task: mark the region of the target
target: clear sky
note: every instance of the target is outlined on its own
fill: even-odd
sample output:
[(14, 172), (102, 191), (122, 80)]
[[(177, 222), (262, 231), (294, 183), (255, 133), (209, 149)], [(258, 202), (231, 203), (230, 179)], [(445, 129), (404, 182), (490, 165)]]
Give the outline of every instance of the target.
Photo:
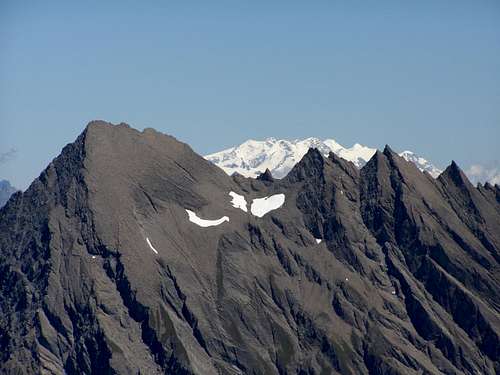
[(102, 119), (113, 122), (126, 122), (137, 128), (153, 127), (188, 143), (201, 154), (217, 151), (248, 139), (317, 137), (334, 139), (346, 146), (358, 143), (379, 147), (389, 144), (396, 150), (412, 149), (443, 168), (453, 158), (464, 168), (474, 163), (486, 163), (500, 159), (500, 1), (420, 1), (88, 1), (17, 1), (1, 0), (0, 5), (0, 179), (5, 178), (24, 189), (60, 151), (65, 144), (73, 141), (91, 119)]

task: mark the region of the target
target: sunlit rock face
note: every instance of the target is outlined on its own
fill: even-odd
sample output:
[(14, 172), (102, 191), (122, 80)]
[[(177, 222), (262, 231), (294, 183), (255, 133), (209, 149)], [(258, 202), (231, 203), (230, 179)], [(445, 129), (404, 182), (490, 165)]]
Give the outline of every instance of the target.
[(374, 153), (362, 169), (332, 152), (326, 158), (320, 149), (308, 149), (283, 179), (274, 179), (270, 171), (255, 179), (237, 175), (232, 177), (176, 139), (150, 129), (140, 132), (126, 126), (92, 121), (74, 143), (68, 145), (24, 193), (15, 194), (0, 213), (0, 373), (109, 374), (491, 374), (499, 373), (500, 342), (499, 295), (500, 208), (494, 186), (473, 187), (454, 162), (436, 179), (387, 148)]

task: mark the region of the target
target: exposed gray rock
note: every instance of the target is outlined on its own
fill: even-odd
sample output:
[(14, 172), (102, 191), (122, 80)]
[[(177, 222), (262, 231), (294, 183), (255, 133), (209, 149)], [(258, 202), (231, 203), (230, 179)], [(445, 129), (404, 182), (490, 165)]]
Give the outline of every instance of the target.
[[(436, 180), (390, 150), (376, 153), (362, 170), (331, 153), (327, 159), (312, 148), (283, 180), (275, 180), (267, 172), (258, 179), (230, 176), (173, 138), (148, 129), (141, 133), (127, 126), (92, 121), (77, 140), (66, 147), (25, 193), (17, 193), (0, 212), (0, 368), (3, 373), (92, 374), (495, 374), (500, 371), (500, 275), (499, 271), (500, 209), (498, 188), (489, 185), (473, 187), (454, 163)], [(284, 205), (260, 218), (231, 205), (230, 190), (251, 199), (283, 193), (287, 196)], [(204, 229), (187, 220), (186, 208), (205, 218), (230, 217), (229, 222)]]

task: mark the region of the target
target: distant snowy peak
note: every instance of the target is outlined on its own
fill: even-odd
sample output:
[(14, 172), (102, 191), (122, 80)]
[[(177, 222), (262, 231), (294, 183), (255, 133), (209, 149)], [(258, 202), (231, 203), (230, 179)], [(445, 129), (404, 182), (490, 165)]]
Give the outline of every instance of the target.
[(425, 171), (435, 178), (437, 178), (442, 171), (424, 158), (410, 151), (404, 151), (398, 155), (402, 156), (406, 160), (414, 163), (421, 171)]
[[(274, 138), (268, 138), (263, 141), (249, 140), (236, 147), (231, 148), (205, 156), (205, 158), (220, 167), (229, 175), (237, 173), (247, 177), (256, 177), (267, 169), (271, 171), (273, 177), (282, 178), (300, 161), (310, 148), (316, 148), (326, 157), (331, 151), (342, 158), (352, 162), (360, 169), (372, 156), (377, 150), (357, 143), (348, 149), (332, 139), (321, 140), (317, 138), (297, 139), (292, 141), (286, 140), (278, 140)], [(416, 164), (419, 169), (429, 172), (433, 177), (437, 177), (441, 171), (423, 158), (409, 151), (405, 151), (399, 155)]]
[(239, 146), (230, 148), (204, 157), (220, 167), (231, 176), (235, 172), (248, 177), (256, 177), (267, 169), (269, 169), (275, 178), (282, 178), (291, 170), (296, 163), (300, 161), (310, 148), (316, 148), (326, 156), (332, 152), (345, 159), (351, 161), (360, 168), (377, 150), (357, 144), (350, 148), (346, 148), (339, 144), (333, 139), (327, 139), (323, 141), (317, 138), (309, 138), (302, 140), (278, 140), (273, 138), (269, 138), (263, 141), (249, 140), (243, 143)]

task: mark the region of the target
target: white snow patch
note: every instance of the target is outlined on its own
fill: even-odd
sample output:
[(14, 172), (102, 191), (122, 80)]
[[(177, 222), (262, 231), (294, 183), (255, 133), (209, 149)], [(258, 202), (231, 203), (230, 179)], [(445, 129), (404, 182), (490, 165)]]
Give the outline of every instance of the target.
[(94, 255), (92, 255), (92, 259), (95, 259), (97, 257)]
[(322, 239), (315, 239), (317, 244), (321, 243), (322, 241)]
[(149, 239), (150, 238), (146, 238), (146, 241), (149, 246), (153, 251), (154, 252), (157, 254), (158, 254), (158, 252), (152, 245)]
[(205, 227), (216, 226), (221, 224), (226, 221), (229, 221), (229, 217), (225, 216), (219, 219), (215, 220), (207, 220), (199, 218), (194, 212), (186, 209), (186, 211), (188, 214), (189, 221), (190, 221), (196, 224), (201, 227)]
[(396, 291), (394, 291), (390, 292), (394, 295), (396, 294)]
[(258, 217), (263, 217), (267, 213), (273, 210), (277, 209), (281, 207), (285, 201), (285, 194), (276, 194), (271, 196), (262, 198), (253, 199), (251, 206), (251, 213)]
[(239, 208), (245, 212), (247, 212), (247, 203), (245, 197), (236, 193), (232, 191), (229, 194), (232, 198), (231, 204), (232, 202), (233, 207), (238, 208)]
[(349, 279), (347, 278), (345, 278), (345, 281), (349, 281)]

